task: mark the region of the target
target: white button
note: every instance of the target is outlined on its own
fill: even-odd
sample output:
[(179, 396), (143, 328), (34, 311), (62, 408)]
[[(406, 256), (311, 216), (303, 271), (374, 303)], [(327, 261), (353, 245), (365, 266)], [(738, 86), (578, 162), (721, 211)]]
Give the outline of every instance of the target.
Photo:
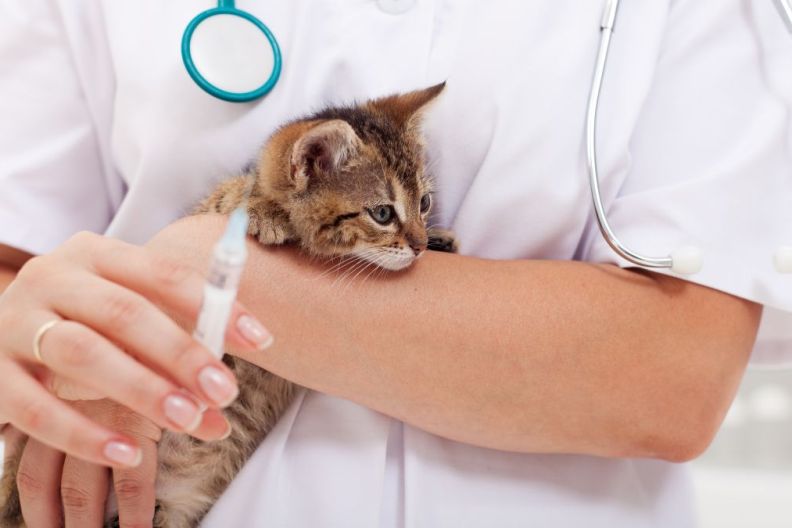
[(774, 257), (775, 269), (780, 273), (792, 274), (792, 246), (780, 246), (778, 249)]
[(381, 10), (387, 13), (394, 14), (401, 14), (410, 10), (415, 4), (417, 0), (377, 0), (378, 5)]

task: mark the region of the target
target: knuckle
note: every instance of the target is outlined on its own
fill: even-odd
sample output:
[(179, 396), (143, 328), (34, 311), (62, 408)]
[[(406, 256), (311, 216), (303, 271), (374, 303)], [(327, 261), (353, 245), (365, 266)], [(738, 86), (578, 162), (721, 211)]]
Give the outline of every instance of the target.
[(45, 256), (35, 256), (26, 262), (18, 272), (16, 278), (16, 280), (30, 287), (42, 283), (49, 275), (48, 271), (49, 265), (49, 259)]
[(22, 310), (13, 310), (4, 310), (0, 311), (0, 327), (6, 332), (12, 331), (15, 329), (24, 328), (24, 325), (29, 314)]
[[(119, 407), (105, 418), (106, 425), (116, 431), (122, 434), (128, 435), (138, 440), (139, 443), (143, 444), (147, 441), (158, 442), (161, 436), (161, 430), (155, 423), (148, 418), (136, 412), (123, 407)], [(142, 398), (149, 398), (148, 392)]]
[(188, 265), (164, 257), (156, 256), (152, 260), (151, 265), (152, 273), (155, 280), (165, 285), (177, 285), (182, 284), (194, 276), (196, 272)]
[(64, 329), (55, 335), (57, 346), (57, 352), (54, 356), (60, 364), (72, 368), (79, 368), (94, 365), (98, 358), (99, 351), (98, 350), (99, 342), (89, 333), (70, 328), (68, 332)]
[(21, 467), (20, 468), (16, 476), (16, 484), (20, 495), (28, 499), (36, 499), (43, 496), (46, 492), (45, 485), (38, 477)]
[(107, 419), (108, 426), (121, 433), (129, 433), (137, 430), (141, 424), (141, 417), (136, 413), (125, 408), (113, 412)]
[(98, 249), (101, 243), (107, 240), (102, 236), (92, 232), (86, 231), (81, 231), (72, 236), (62, 247), (62, 251), (64, 255), (70, 258), (76, 257), (81, 258), (87, 257), (90, 261), (98, 254)]
[(104, 316), (111, 327), (119, 329), (136, 324), (140, 320), (143, 310), (143, 302), (128, 296), (117, 295), (109, 298), (106, 302), (104, 308)]
[(68, 483), (64, 483), (61, 488), (61, 500), (65, 511), (72, 513), (86, 513), (91, 507), (91, 501), (92, 497), (90, 493), (74, 484)]
[(50, 420), (51, 411), (47, 405), (38, 401), (33, 401), (22, 405), (19, 412), (18, 424), (22, 430), (29, 433), (38, 431)]
[(132, 477), (124, 477), (115, 481), (114, 486), (116, 494), (119, 500), (130, 501), (138, 501), (146, 495), (148, 486), (145, 485), (140, 479)]
[(174, 347), (174, 350), (172, 360), (174, 366), (180, 366), (193, 365), (205, 359), (203, 358), (209, 359), (203, 348), (191, 338), (185, 337)]
[(76, 248), (85, 248), (91, 246), (96, 243), (100, 236), (92, 232), (88, 231), (81, 231), (76, 233), (68, 239), (67, 244)]

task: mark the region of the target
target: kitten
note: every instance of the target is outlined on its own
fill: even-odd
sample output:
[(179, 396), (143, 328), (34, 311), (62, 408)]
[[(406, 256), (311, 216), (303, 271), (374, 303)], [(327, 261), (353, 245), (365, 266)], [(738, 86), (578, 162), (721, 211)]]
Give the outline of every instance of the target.
[[(422, 111), (444, 89), (444, 83), (430, 88), (370, 101), (361, 105), (330, 108), (283, 126), (265, 143), (253, 172), (225, 181), (196, 209), (195, 214), (212, 213), (228, 214), (243, 202), (251, 180), (255, 180), (248, 202), (250, 220), (249, 233), (264, 245), (294, 243), (305, 252), (318, 257), (354, 257), (392, 271), (409, 267), (427, 248), (451, 252), (458, 250), (452, 233), (425, 227), (431, 207), (431, 182), (425, 171), (425, 149), (419, 128)], [(296, 388), (293, 384), (240, 359), (226, 355), (224, 362), (237, 374), (240, 396), (225, 412), (233, 430), (230, 438), (205, 444), (186, 435), (165, 431), (159, 446), (155, 527), (182, 528), (197, 526), (290, 403)], [(0, 492), (0, 527), (21, 526), (21, 516), (14, 482), (19, 455), (8, 458)], [(108, 526), (117, 526), (118, 520), (108, 504)]]

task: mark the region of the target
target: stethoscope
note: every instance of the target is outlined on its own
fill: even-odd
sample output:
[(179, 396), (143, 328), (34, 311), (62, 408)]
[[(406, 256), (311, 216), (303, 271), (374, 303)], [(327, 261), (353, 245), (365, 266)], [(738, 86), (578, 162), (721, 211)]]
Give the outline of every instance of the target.
[(252, 101), (267, 95), (275, 86), (280, 76), (282, 63), (280, 48), (274, 35), (264, 23), (253, 15), (236, 7), (234, 0), (219, 0), (217, 7), (203, 12), (190, 21), (183, 35), (181, 49), (183, 61), (188, 73), (201, 89), (213, 96), (226, 101), (239, 103)]
[[(686, 275), (699, 272), (703, 264), (703, 251), (695, 246), (686, 246), (678, 248), (666, 257), (652, 257), (643, 255), (630, 249), (618, 239), (608, 221), (602, 202), (599, 184), (596, 143), (596, 131), (600, 98), (603, 81), (619, 6), (621, 0), (607, 0), (601, 23), (601, 39), (588, 104), (586, 126), (586, 146), (590, 187), (596, 218), (602, 235), (614, 252), (631, 263), (647, 268), (669, 269), (676, 273)], [(781, 247), (774, 256), (774, 263), (777, 270), (782, 273), (792, 273), (792, 247)], [(792, 0), (775, 0), (776, 5), (790, 32), (792, 32)]]
[[(217, 7), (200, 13), (188, 25), (182, 38), (182, 58), (189, 74), (199, 87), (214, 97), (231, 102), (248, 102), (263, 97), (271, 91), (280, 77), (282, 61), (280, 49), (276, 38), (267, 26), (253, 15), (236, 7), (234, 0), (219, 0)], [(629, 262), (649, 269), (669, 269), (676, 273), (685, 275), (699, 272), (703, 264), (703, 252), (700, 247), (690, 246), (680, 247), (664, 257), (646, 256), (632, 250), (619, 240), (608, 221), (601, 195), (597, 160), (596, 135), (600, 97), (620, 0), (606, 0), (601, 26), (601, 39), (589, 97), (586, 120), (586, 145), (589, 181), (595, 214), (602, 235), (614, 252)], [(775, 268), (782, 273), (792, 273), (792, 247), (780, 247), (774, 257)], [(792, 33), (792, 0), (774, 0), (784, 21)]]

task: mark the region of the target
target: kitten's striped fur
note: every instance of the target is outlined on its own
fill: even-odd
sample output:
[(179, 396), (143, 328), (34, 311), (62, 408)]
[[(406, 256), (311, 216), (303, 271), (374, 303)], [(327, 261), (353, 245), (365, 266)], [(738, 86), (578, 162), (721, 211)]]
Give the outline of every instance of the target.
[[(456, 242), (450, 232), (426, 229), (432, 183), (425, 173), (424, 146), (419, 129), (421, 111), (445, 88), (443, 84), (426, 89), (376, 100), (359, 105), (330, 108), (281, 127), (264, 146), (252, 171), (224, 182), (196, 209), (195, 214), (212, 213), (228, 214), (244, 200), (251, 179), (255, 180), (248, 202), (251, 235), (264, 244), (294, 243), (310, 254), (323, 257), (354, 256), (388, 269), (401, 269), (410, 265), (429, 247), (443, 251), (456, 251)], [(224, 360), (237, 376), (241, 395), (225, 412), (234, 430), (228, 439), (204, 444), (186, 435), (165, 431), (159, 446), (159, 466), (155, 526), (173, 528), (197, 526), (286, 408), (294, 395), (296, 386), (240, 359), (227, 356)], [(14, 480), (19, 459), (18, 453), (7, 461), (1, 492), (0, 527), (20, 526), (21, 516)], [(388, 207), (393, 216), (390, 222), (377, 222), (384, 217), (383, 207)], [(118, 525), (109, 505), (109, 526)]]

